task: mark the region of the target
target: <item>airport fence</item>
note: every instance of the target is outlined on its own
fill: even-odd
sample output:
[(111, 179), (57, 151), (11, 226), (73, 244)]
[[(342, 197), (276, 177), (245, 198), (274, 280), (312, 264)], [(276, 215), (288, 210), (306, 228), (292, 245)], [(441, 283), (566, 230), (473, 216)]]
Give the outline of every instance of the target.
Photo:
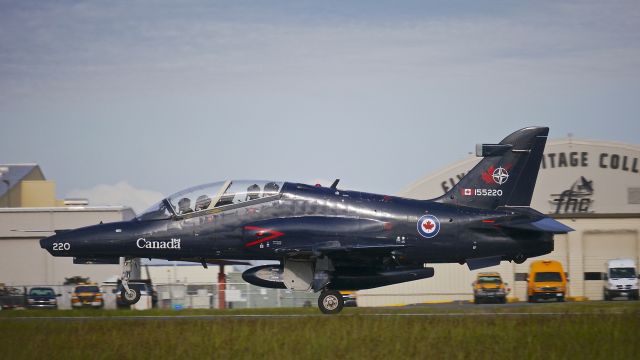
[(211, 309), (220, 307), (220, 299), (224, 294), (226, 308), (261, 308), (314, 306), (319, 294), (294, 292), (283, 289), (270, 289), (257, 287), (246, 283), (227, 283), (224, 290), (218, 283), (173, 283), (171, 284), (159, 284), (155, 285), (158, 298), (158, 308), (174, 308)]
[[(0, 289), (0, 306), (5, 309), (10, 308), (24, 308), (27, 304), (26, 296), (31, 288), (42, 287), (52, 288), (55, 293), (60, 295), (57, 297), (58, 309), (71, 309), (71, 297), (74, 287), (73, 285), (53, 285), (45, 284), (43, 285), (17, 285), (5, 286)], [(114, 309), (115, 307), (115, 295), (114, 297)]]
[[(161, 283), (153, 285), (157, 295), (155, 305), (152, 296), (142, 296), (140, 302), (132, 308), (139, 309), (146, 309), (154, 306), (163, 309), (212, 309), (219, 308), (222, 294), (224, 294), (226, 308), (261, 308), (294, 307), (310, 307), (316, 305), (318, 293), (308, 293), (294, 292), (284, 289), (270, 289), (257, 287), (247, 283), (226, 283), (224, 290), (219, 283)], [(59, 297), (57, 297), (58, 309), (71, 309), (71, 299), (75, 285), (14, 285), (4, 288), (5, 292), (0, 292), (0, 305), (6, 308), (20, 307), (26, 307), (26, 295), (32, 287), (51, 287)], [(103, 309), (117, 309), (116, 294), (116, 283), (103, 283), (99, 285), (104, 303)]]

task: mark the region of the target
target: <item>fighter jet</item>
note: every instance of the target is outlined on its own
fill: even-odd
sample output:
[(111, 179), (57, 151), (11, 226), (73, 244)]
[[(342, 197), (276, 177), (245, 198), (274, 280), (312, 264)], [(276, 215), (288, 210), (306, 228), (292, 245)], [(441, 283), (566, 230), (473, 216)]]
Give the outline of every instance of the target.
[(515, 132), (496, 144), (476, 145), (476, 154), (483, 159), (447, 193), (435, 199), (421, 200), (338, 189), (338, 179), (329, 187), (277, 181), (229, 180), (192, 187), (165, 198), (131, 221), (100, 224), (72, 230), (61, 231), (39, 242), (52, 256), (73, 257), (76, 263), (106, 262), (117, 263), (123, 257), (122, 300), (132, 304), (138, 301), (140, 294), (128, 284), (134, 258), (150, 258), (198, 262), (204, 265), (227, 260), (270, 260), (278, 264), (255, 266), (243, 272), (243, 279), (257, 286), (319, 293), (318, 305), (323, 314), (339, 313), (345, 304), (339, 290), (359, 290), (433, 277), (434, 269), (428, 264), (441, 263), (467, 264), (470, 270), (497, 265), (502, 261), (524, 262), (528, 258), (550, 253), (554, 249), (553, 236), (573, 230), (529, 207), (549, 129), (545, 127), (528, 127)]

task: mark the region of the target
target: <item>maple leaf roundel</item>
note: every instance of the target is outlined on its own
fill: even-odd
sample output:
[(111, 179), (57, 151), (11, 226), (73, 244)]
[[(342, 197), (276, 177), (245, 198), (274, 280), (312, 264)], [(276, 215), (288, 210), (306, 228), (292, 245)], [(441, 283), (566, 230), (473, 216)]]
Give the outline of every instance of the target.
[(417, 225), (417, 229), (420, 235), (426, 238), (431, 238), (437, 235), (440, 230), (440, 222), (436, 216), (432, 215), (423, 215), (418, 221)]

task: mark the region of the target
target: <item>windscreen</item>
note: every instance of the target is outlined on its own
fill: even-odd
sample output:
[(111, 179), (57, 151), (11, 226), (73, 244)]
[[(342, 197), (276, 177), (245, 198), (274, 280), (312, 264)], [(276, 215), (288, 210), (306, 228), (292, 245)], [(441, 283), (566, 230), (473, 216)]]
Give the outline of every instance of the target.
[(535, 274), (534, 282), (562, 282), (562, 278), (560, 273), (558, 272), (539, 272)]
[(611, 268), (610, 271), (610, 278), (635, 278), (636, 276), (635, 268), (631, 267), (622, 267), (618, 268)]
[(142, 221), (147, 220), (156, 220), (169, 219), (172, 215), (170, 211), (167, 207), (164, 200), (155, 204), (138, 216), (137, 219)]
[(52, 289), (48, 288), (34, 288), (30, 290), (29, 295), (32, 296), (45, 296), (50, 297), (55, 296), (55, 294)]
[(90, 293), (94, 293), (99, 292), (99, 290), (98, 286), (79, 286), (75, 288), (75, 293), (83, 293), (87, 292)]
[(500, 284), (501, 282), (501, 278), (496, 276), (481, 276), (478, 278), (478, 282), (481, 283), (485, 283)]

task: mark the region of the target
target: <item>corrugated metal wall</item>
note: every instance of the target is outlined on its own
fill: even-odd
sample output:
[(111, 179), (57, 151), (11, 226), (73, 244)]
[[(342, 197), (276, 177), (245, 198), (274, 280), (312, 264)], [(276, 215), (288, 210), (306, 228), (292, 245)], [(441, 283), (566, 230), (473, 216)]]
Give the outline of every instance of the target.
[[(605, 264), (607, 260), (618, 258), (633, 258), (632, 254), (638, 254), (637, 236), (637, 232), (623, 231), (614, 232), (610, 231), (606, 232), (589, 232), (584, 234), (583, 238), (584, 260), (584, 272), (605, 272)], [(595, 280), (585, 280), (584, 289), (585, 296), (593, 300), (599, 300), (603, 299), (603, 288), (604, 282)]]
[[(452, 264), (434, 264), (435, 274), (433, 278), (362, 291), (358, 291), (358, 306), (401, 305), (454, 300), (472, 300), (472, 284), (478, 272), (491, 271), (499, 272), (512, 290), (510, 296), (526, 302), (526, 282), (523, 275), (529, 272), (530, 263), (534, 260), (547, 259), (560, 261), (569, 276), (569, 288), (567, 296), (585, 296), (593, 300), (602, 300), (602, 288), (603, 284), (601, 280), (585, 280), (585, 272), (603, 272), (606, 260), (617, 258), (633, 258), (638, 264), (640, 257), (640, 215), (629, 215), (625, 217), (561, 219), (561, 221), (577, 231), (555, 237), (554, 251), (547, 255), (527, 260), (522, 264), (503, 262), (498, 266), (473, 271), (469, 271), (466, 265)], [(522, 274), (519, 281), (515, 281), (518, 273)]]

